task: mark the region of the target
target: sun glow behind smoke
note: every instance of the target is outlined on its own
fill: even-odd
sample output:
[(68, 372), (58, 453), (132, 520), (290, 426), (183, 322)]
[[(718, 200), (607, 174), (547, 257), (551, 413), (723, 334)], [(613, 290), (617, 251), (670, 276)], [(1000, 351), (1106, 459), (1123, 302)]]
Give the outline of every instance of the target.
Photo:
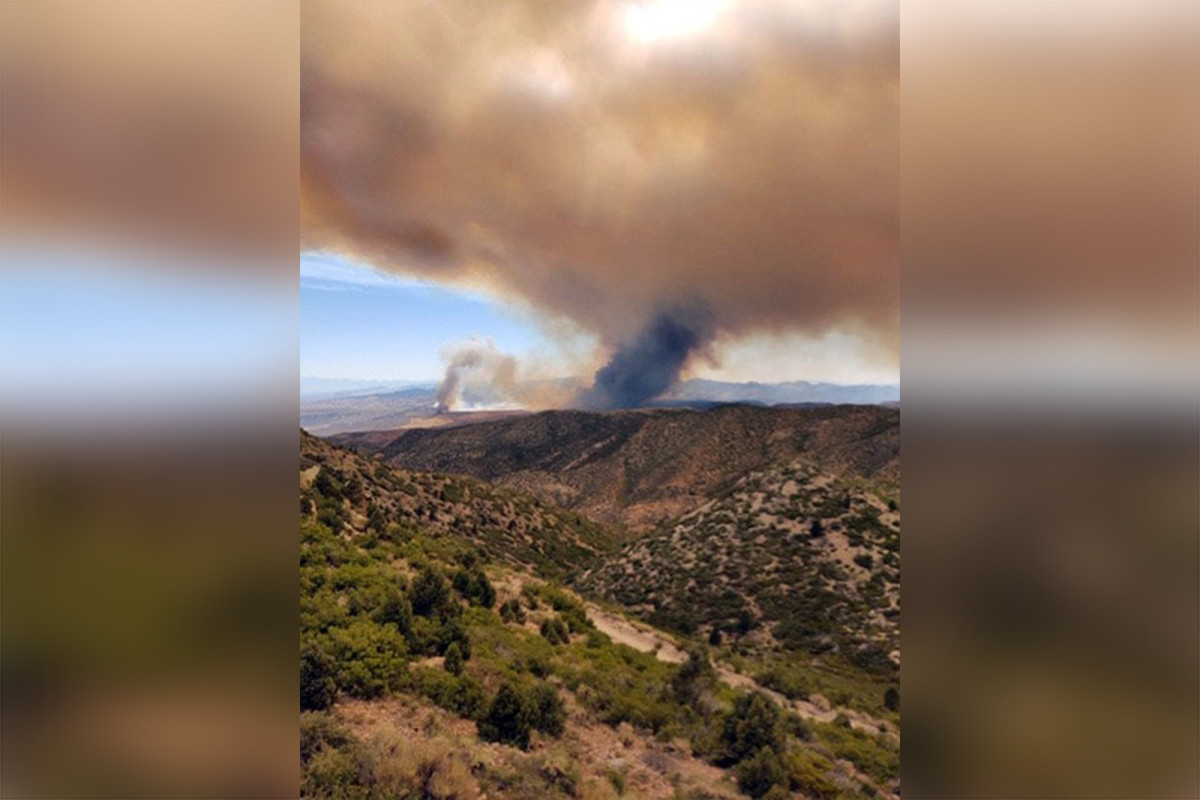
[(644, 44), (651, 44), (659, 41), (683, 38), (699, 33), (712, 26), (732, 4), (728, 0), (657, 0), (653, 2), (634, 3), (626, 7), (624, 17), (626, 31), (634, 39)]

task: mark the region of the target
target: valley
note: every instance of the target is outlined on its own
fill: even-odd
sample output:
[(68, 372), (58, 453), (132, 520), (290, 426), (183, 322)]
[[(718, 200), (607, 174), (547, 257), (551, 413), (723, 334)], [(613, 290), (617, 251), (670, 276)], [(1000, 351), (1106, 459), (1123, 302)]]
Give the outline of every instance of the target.
[(305, 796), (317, 797), (858, 798), (899, 795), (899, 493), (898, 410), (875, 407), (771, 408), (724, 406), (705, 410), (662, 409), (608, 413), (546, 412), (384, 437), (341, 435), (329, 441), (301, 433), (301, 608), (302, 754)]

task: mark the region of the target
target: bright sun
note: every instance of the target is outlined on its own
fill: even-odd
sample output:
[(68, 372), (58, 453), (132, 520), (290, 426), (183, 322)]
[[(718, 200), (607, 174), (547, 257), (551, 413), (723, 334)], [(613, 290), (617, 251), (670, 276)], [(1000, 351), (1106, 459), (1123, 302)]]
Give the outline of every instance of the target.
[(630, 36), (643, 43), (652, 43), (660, 40), (681, 38), (698, 32), (710, 26), (731, 4), (730, 0), (647, 0), (629, 4), (625, 10), (625, 25)]

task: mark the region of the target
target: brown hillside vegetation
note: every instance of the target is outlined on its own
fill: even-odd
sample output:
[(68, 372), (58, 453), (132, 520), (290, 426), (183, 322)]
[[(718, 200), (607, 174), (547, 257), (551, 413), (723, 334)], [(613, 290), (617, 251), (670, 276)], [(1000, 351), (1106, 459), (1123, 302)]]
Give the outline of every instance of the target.
[(574, 573), (610, 553), (611, 535), (576, 514), (470, 478), (403, 471), (302, 434), (300, 473), (300, 680), (302, 796), (319, 800), (411, 798), (677, 798), (788, 797), (856, 800), (897, 797), (899, 776), (898, 702), (889, 704), (885, 693), (893, 683), (847, 665), (850, 671), (820, 672), (792, 657), (783, 671), (772, 653), (748, 653), (735, 636), (717, 649), (626, 619), (619, 609), (598, 607), (560, 585), (530, 574)]
[(874, 406), (820, 406), (799, 408), (722, 405), (707, 410), (663, 409), (608, 412), (555, 411), (447, 429), (409, 430), (378, 449), (379, 456), (397, 467), (469, 475), (510, 486), (607, 523), (621, 525), (634, 532), (648, 531), (663, 520), (694, 511), (747, 473), (801, 457), (821, 471), (837, 477), (866, 477), (882, 484), (899, 484), (899, 410)]
[(799, 459), (789, 464), (747, 475), (719, 497), (631, 543), (579, 577), (575, 584), (587, 594), (620, 604), (656, 624), (686, 633), (743, 638), (766, 649), (803, 650), (813, 654), (836, 653), (868, 669), (887, 669), (898, 652), (900, 515), (896, 498), (865, 479), (836, 479)]

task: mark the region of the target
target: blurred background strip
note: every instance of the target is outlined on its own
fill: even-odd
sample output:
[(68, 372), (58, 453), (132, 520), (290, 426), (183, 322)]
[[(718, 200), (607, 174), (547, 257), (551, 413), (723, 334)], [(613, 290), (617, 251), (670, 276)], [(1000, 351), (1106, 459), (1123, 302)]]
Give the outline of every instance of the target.
[(1199, 5), (1173, 2), (915, 2), (904, 3), (902, 47), (903, 326), (906, 558), (903, 691), (908, 716), (902, 766), (904, 797), (1200, 798), (1198, 717), (1200, 676), (1200, 529), (1197, 467), (1200, 135)]
[(293, 3), (13, 3), (0, 6), (0, 206), (3, 228), (0, 243), (0, 547), (2, 735), (0, 793), (5, 797), (293, 797), (298, 794), (295, 647), (294, 448), (296, 435), (299, 94), (299, 7)]

